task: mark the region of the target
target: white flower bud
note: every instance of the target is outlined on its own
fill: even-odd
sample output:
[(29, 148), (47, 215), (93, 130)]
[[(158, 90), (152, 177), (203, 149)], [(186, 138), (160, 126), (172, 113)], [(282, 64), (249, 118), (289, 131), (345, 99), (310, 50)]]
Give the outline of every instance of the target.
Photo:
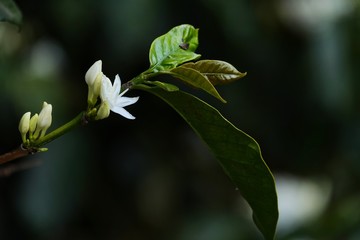
[(86, 83), (89, 85), (94, 85), (96, 78), (97, 80), (98, 74), (102, 73), (102, 62), (103, 61), (99, 60), (92, 65), (86, 73), (85, 76)]
[(41, 111), (39, 114), (39, 118), (38, 116), (36, 131), (41, 131), (41, 136), (44, 136), (47, 130), (50, 126), (52, 122), (52, 105), (45, 102), (44, 101), (43, 106)]
[(101, 85), (103, 73), (102, 72), (102, 62), (103, 61), (99, 60), (92, 65), (86, 73), (85, 76), (85, 80), (88, 85), (88, 104), (92, 107), (95, 105), (100, 94)]
[(26, 141), (26, 136), (29, 130), (30, 126), (30, 117), (31, 113), (30, 112), (26, 112), (22, 117), (20, 120), (19, 125), (19, 131), (20, 131), (23, 143), (27, 142)]
[(39, 115), (37, 113), (31, 117), (30, 122), (30, 126), (29, 131), (30, 137), (33, 134), (36, 129), (38, 119)]

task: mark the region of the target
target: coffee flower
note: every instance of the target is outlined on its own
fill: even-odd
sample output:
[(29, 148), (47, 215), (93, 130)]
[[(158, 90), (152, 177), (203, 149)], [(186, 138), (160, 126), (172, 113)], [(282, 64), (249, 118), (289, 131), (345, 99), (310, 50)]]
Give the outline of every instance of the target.
[(100, 92), (101, 104), (97, 113), (97, 120), (105, 118), (109, 116), (110, 110), (128, 119), (134, 119), (136, 118), (123, 108), (135, 103), (138, 101), (139, 97), (123, 97), (123, 95), (129, 90), (127, 89), (121, 92), (121, 83), (120, 76), (116, 75), (113, 86), (109, 78), (104, 75), (103, 74), (101, 88)]

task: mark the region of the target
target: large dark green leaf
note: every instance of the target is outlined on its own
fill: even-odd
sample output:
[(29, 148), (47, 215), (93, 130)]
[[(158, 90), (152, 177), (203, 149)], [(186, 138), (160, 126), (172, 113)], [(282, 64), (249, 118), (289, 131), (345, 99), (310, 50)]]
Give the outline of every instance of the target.
[(151, 45), (149, 55), (150, 64), (150, 68), (155, 72), (162, 70), (174, 68), (178, 65), (188, 61), (194, 60), (199, 58), (201, 55), (194, 53), (198, 45), (198, 29), (195, 29), (192, 25), (183, 24), (172, 29), (167, 33), (155, 39)]
[(242, 73), (237, 70), (234, 66), (224, 61), (216, 60), (201, 60), (194, 63), (193, 62), (189, 63), (185, 63), (182, 67), (192, 68), (198, 71), (204, 75), (213, 85), (230, 83), (239, 79), (245, 76), (246, 74), (247, 73)]
[(144, 90), (156, 95), (166, 102), (178, 112), (204, 141), (209, 147), (215, 155), (226, 174), (231, 178), (253, 210), (253, 217), (257, 226), (265, 238), (269, 240), (274, 238), (278, 217), (277, 194), (273, 177), (268, 167), (262, 158), (259, 146), (254, 139), (237, 128), (221, 115), (216, 109), (192, 95), (181, 91), (172, 92), (168, 92), (158, 88), (152, 88), (138, 84), (135, 88)]
[(0, 21), (4, 21), (14, 23), (12, 24), (20, 25), (22, 21), (22, 16), (21, 12), (17, 6), (14, 1), (10, 0), (0, 0)]

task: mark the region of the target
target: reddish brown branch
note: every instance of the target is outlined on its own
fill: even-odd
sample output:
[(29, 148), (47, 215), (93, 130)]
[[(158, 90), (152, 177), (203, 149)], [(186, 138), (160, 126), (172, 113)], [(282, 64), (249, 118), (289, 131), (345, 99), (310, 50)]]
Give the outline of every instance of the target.
[(6, 153), (2, 155), (0, 155), (0, 164), (3, 164), (10, 161), (35, 153), (36, 152), (31, 149), (25, 149), (21, 144), (18, 148), (12, 151)]

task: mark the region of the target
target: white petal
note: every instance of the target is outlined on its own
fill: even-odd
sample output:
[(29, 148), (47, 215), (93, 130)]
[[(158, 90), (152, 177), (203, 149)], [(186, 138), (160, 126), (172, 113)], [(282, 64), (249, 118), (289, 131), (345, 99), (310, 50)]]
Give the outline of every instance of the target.
[(117, 76), (116, 74), (114, 82), (113, 87), (116, 93), (119, 94), (121, 89), (121, 80), (118, 74)]
[(112, 90), (112, 86), (111, 82), (109, 78), (108, 79), (104, 73), (102, 79), (102, 84), (101, 89), (100, 96), (103, 101), (109, 101), (111, 96)]
[(124, 107), (135, 103), (138, 101), (139, 97), (120, 97), (116, 99), (116, 101), (115, 105), (120, 107)]
[(117, 107), (117, 106), (115, 107), (110, 110), (128, 119), (135, 119), (135, 117), (128, 112), (128, 111), (121, 107)]

